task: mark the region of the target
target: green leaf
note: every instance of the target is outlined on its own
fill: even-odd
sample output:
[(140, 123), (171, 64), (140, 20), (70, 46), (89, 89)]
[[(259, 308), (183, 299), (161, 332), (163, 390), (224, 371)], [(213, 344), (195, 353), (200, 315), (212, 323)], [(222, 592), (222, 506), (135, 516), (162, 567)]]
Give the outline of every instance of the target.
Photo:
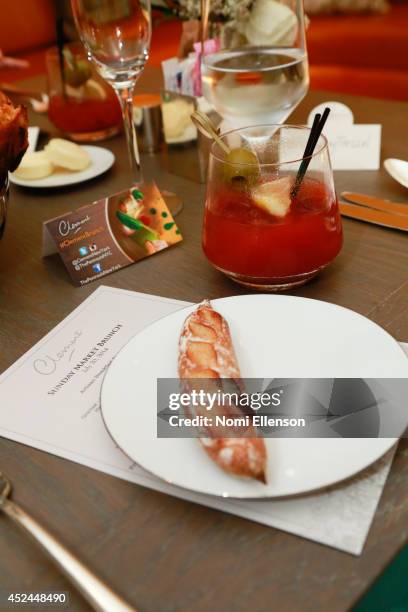
[(158, 237), (158, 233), (152, 230), (140, 221), (126, 214), (121, 211), (116, 211), (116, 215), (120, 222), (124, 225), (130, 229), (137, 231), (144, 230), (143, 233), (144, 240), (156, 240)]
[(132, 192), (133, 197), (137, 200), (142, 200), (144, 197), (143, 193), (139, 190), (138, 189), (134, 189)]

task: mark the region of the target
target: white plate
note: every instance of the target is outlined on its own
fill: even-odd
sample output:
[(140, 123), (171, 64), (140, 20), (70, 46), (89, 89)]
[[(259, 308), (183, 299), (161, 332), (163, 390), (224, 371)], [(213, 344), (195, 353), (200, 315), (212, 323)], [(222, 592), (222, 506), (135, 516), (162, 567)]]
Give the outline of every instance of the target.
[(50, 188), (68, 186), (86, 181), (96, 177), (107, 171), (114, 164), (115, 157), (111, 151), (105, 148), (87, 145), (81, 147), (91, 155), (91, 165), (85, 170), (78, 172), (73, 172), (66, 170), (58, 170), (51, 175), (42, 179), (30, 180), (21, 179), (13, 174), (9, 175), (10, 181), (15, 184), (21, 186), (35, 188)]
[(408, 162), (404, 160), (392, 158), (388, 158), (383, 163), (384, 167), (391, 177), (405, 187), (408, 188)]
[[(194, 307), (188, 307), (159, 320), (134, 337), (119, 353), (108, 370), (102, 387), (101, 402), (102, 413), (106, 426), (119, 447), (138, 464), (153, 474), (175, 485), (197, 492), (227, 497), (254, 498), (286, 496), (303, 493), (336, 483), (355, 474), (377, 460), (395, 443), (396, 439), (267, 439), (268, 461), (268, 485), (227, 475), (211, 461), (196, 439), (157, 439), (156, 381), (158, 377), (177, 377), (178, 337), (184, 320)], [(408, 360), (398, 343), (379, 326), (350, 310), (320, 301), (281, 295), (245, 295), (212, 301), (213, 306), (228, 320), (242, 373), (244, 377), (333, 378), (408, 377)]]

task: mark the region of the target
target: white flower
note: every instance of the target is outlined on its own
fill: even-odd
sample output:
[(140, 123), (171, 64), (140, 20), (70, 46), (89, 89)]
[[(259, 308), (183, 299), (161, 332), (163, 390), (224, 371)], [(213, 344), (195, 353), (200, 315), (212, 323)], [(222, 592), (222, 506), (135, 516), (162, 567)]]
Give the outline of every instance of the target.
[[(239, 18), (240, 19), (247, 14), (253, 3), (253, 0), (209, 0), (210, 4), (210, 12), (212, 20), (217, 21), (234, 21)], [(199, 19), (201, 14), (201, 0), (179, 0), (179, 14), (182, 18), (189, 19)]]

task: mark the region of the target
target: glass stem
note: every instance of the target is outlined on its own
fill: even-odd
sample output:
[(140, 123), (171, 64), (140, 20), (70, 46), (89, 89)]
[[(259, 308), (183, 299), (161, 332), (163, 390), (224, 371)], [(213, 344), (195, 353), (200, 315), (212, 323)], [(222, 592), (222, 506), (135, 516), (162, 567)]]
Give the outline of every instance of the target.
[(115, 89), (120, 102), (122, 111), (124, 128), (127, 142), (129, 159), (133, 183), (139, 183), (142, 179), (142, 173), (141, 169), (140, 158), (137, 141), (137, 133), (133, 118), (133, 86), (120, 88)]

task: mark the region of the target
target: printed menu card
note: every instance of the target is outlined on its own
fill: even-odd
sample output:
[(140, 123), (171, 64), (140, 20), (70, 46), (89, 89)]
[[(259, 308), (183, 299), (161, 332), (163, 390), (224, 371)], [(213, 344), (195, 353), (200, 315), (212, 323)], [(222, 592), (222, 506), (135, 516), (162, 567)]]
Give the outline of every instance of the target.
[(180, 489), (161, 481), (130, 461), (117, 447), (105, 429), (100, 411), (100, 391), (104, 374), (114, 356), (135, 334), (154, 321), (188, 304), (184, 302), (102, 286), (5, 372), (0, 377), (0, 435), (147, 487), (234, 514), (342, 549), (353, 554), (360, 554), (391, 464), (393, 451), (356, 478), (331, 490), (301, 498), (276, 501), (254, 501), (246, 502), (213, 498)]

